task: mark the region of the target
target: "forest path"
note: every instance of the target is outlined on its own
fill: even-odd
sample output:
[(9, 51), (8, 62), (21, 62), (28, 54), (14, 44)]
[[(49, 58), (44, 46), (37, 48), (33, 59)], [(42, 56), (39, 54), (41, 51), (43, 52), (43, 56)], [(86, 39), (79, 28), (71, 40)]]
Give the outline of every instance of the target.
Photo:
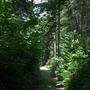
[(54, 86), (56, 86), (56, 82), (57, 82), (56, 78), (52, 78), (51, 74), (50, 73), (50, 68), (47, 66), (42, 66), (41, 68), (40, 66), (41, 73), (41, 77), (39, 90), (65, 90), (62, 88), (58, 88)]
[(41, 68), (40, 66), (41, 73), (41, 77), (40, 86), (39, 90), (56, 90), (55, 87), (55, 83), (52, 78), (50, 72), (50, 68), (49, 70), (48, 66), (42, 66)]

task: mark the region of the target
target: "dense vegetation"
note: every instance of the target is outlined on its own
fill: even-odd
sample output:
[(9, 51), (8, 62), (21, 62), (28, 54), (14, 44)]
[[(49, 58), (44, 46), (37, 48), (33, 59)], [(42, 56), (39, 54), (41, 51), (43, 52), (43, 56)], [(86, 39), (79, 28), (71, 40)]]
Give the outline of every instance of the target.
[(58, 79), (65, 89), (66, 90), (90, 90), (90, 78), (89, 73), (90, 75), (89, 66), (90, 68), (89, 62), (90, 56), (90, 1), (88, 0), (46, 0), (45, 2), (41, 3), (38, 2), (37, 4), (32, 0), (0, 0), (0, 90), (31, 90), (35, 89), (36, 90), (39, 85), (40, 73), (40, 66), (41, 66), (46, 64), (50, 66), (52, 76), (54, 77), (58, 77)]

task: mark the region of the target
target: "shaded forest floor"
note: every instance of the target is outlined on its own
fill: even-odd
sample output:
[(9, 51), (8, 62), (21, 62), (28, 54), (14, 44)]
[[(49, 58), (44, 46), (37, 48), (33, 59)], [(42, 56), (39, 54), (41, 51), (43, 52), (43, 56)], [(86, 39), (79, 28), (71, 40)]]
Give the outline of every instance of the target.
[(42, 66), (44, 67), (40, 67), (41, 72), (41, 76), (40, 83), (39, 90), (62, 90), (64, 89), (57, 88), (55, 87), (56, 83), (56, 80), (55, 82), (54, 78), (51, 77), (50, 70), (47, 66)]

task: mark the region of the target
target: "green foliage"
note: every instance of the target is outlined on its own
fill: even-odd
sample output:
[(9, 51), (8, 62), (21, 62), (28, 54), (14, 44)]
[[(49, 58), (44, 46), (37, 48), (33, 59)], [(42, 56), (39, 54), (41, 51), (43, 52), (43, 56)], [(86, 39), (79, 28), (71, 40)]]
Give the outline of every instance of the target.
[[(87, 74), (82, 74), (85, 73), (85, 70), (88, 72), (89, 65), (85, 65), (85, 69), (83, 68), (83, 64), (88, 56), (87, 55), (86, 53), (89, 46), (88, 44), (85, 49), (85, 45), (87, 44), (83, 45), (82, 45), (85, 41), (86, 38), (84, 38), (86, 34), (82, 37), (83, 34), (82, 34), (84, 30), (80, 30), (82, 25), (77, 25), (78, 23), (83, 24), (84, 20), (83, 22), (79, 22), (81, 17), (81, 11), (77, 10), (78, 6), (75, 11), (74, 9), (76, 4), (74, 0), (48, 0), (48, 2), (44, 4), (40, 4), (36, 5), (32, 2), (33, 0), (4, 0), (0, 0), (0, 84), (2, 88), (0, 89), (19, 90), (31, 90), (35, 87), (37, 87), (33, 85), (38, 85), (37, 83), (40, 71), (39, 70), (39, 66), (45, 62), (45, 64), (49, 57), (50, 58), (48, 64), (50, 65), (51, 73), (54, 77), (55, 74), (57, 76), (59, 80), (61, 80), (63, 85), (68, 89), (66, 90), (75, 90), (71, 88), (76, 84), (75, 88), (78, 85), (82, 85), (87, 84), (86, 82), (83, 84), (77, 82), (83, 82), (82, 77), (83, 79), (84, 77), (87, 82), (85, 75), (87, 76)], [(56, 44), (56, 51), (56, 53), (55, 51), (56, 57), (59, 52), (59, 46), (60, 46), (60, 57), (59, 58), (53, 57), (52, 58), (49, 56), (53, 56), (51, 52), (54, 52), (55, 48), (53, 44)], [(38, 13), (42, 13), (41, 16), (37, 15), (37, 12), (38, 11)], [(42, 15), (44, 11), (45, 11), (46, 15)], [(82, 90), (84, 89), (79, 89), (77, 87), (76, 90)], [(87, 42), (89, 45), (89, 39), (87, 39)], [(34, 11), (35, 7), (38, 10)], [(60, 32), (59, 34), (59, 30), (60, 28)], [(59, 43), (60, 41), (60, 45), (58, 45)], [(89, 61), (86, 62), (89, 63)], [(59, 21), (60, 18), (60, 23)], [(58, 34), (57, 32), (58, 29)], [(84, 39), (83, 43), (82, 42)], [(75, 80), (73, 79), (76, 78)]]
[(56, 69), (58, 65), (58, 61), (59, 62), (57, 58), (56, 57), (52, 57), (54, 58), (49, 59), (48, 65), (50, 66), (52, 76), (56, 75), (55, 74)]
[(86, 61), (81, 64), (76, 72), (72, 74), (69, 81), (68, 82), (66, 88), (65, 86), (65, 90), (77, 90), (75, 89), (80, 90), (85, 90), (85, 89), (89, 90), (90, 89), (89, 84), (90, 86), (90, 79), (89, 75), (90, 71), (89, 70), (90, 67), (89, 62), (90, 64), (89, 57)]
[[(67, 51), (66, 52), (66, 48), (65, 47), (65, 52), (63, 49), (64, 52), (62, 52), (62, 56), (65, 56), (60, 59), (59, 60), (58, 66), (56, 70), (56, 75), (58, 76), (59, 80), (62, 80), (64, 86), (67, 86), (68, 81), (69, 81), (71, 76), (76, 72), (79, 67), (80, 63), (81, 65), (83, 61), (87, 56), (86, 54), (85, 56), (84, 50), (83, 52), (82, 47), (77, 44), (78, 43), (72, 42), (68, 42), (71, 43), (72, 47), (73, 48), (75, 49), (72, 49), (72, 52), (71, 50), (71, 46), (69, 47)], [(78, 45), (78, 48), (75, 48), (76, 45), (77, 46)]]
[[(61, 55), (59, 59), (58, 58), (58, 62), (57, 64), (53, 64), (55, 68), (55, 73), (59, 80), (63, 82), (61, 83), (65, 86), (63, 87), (67, 87), (68, 83), (69, 82), (72, 75), (78, 70), (79, 66), (81, 66), (84, 61), (87, 57), (86, 53), (85, 52), (83, 47), (82, 46), (80, 41), (77, 36), (78, 34), (75, 29), (71, 23), (72, 22), (71, 20), (73, 19), (69, 20), (71, 16), (68, 16), (68, 8), (65, 6), (61, 12), (61, 20), (60, 18), (61, 22), (61, 29), (60, 34), (61, 38), (60, 43), (60, 47)], [(52, 63), (56, 63), (55, 61)]]
[[(34, 85), (38, 79), (39, 75), (39, 59), (41, 56), (42, 50), (41, 35), (41, 31), (38, 30), (40, 29), (37, 29), (36, 25), (33, 20), (32, 18), (36, 19), (35, 18), (34, 16), (29, 18), (30, 19), (29, 22), (26, 18), (25, 20), (22, 18), (27, 16), (23, 16), (20, 14), (26, 13), (25, 8), (26, 7), (23, 7), (24, 4), (21, 0), (19, 3), (19, 4), (21, 3), (22, 5), (22, 7), (21, 7), (15, 6), (14, 2), (11, 0), (1, 0), (0, 3), (1, 4), (0, 7), (0, 76), (0, 85), (1, 85), (2, 82), (5, 85), (0, 86), (2, 89), (6, 88), (4, 89), (15, 90), (29, 90), (34, 88)], [(21, 11), (23, 13), (18, 13), (19, 8)], [(28, 14), (29, 17), (32, 14)], [(15, 10), (14, 10), (15, 8), (14, 7), (18, 8)], [(25, 10), (23, 12), (22, 8)], [(33, 26), (32, 24), (31, 22), (33, 22)], [(17, 2), (16, 4), (18, 4)], [(3, 76), (3, 80), (2, 78)]]

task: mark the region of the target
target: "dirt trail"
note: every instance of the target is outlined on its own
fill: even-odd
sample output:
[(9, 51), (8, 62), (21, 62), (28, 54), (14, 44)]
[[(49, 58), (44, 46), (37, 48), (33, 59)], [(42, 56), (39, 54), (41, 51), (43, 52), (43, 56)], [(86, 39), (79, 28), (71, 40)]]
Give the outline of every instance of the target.
[(56, 88), (55, 85), (55, 80), (51, 77), (50, 70), (48, 66), (42, 66), (44, 67), (40, 67), (41, 73), (41, 78), (40, 83), (41, 81), (40, 85), (39, 90), (63, 90), (63, 88)]
[(41, 73), (41, 80), (40, 83), (41, 81), (40, 86), (39, 90), (55, 90), (55, 84), (52, 79), (50, 73), (50, 69), (46, 66), (42, 66), (44, 67), (40, 67)]

